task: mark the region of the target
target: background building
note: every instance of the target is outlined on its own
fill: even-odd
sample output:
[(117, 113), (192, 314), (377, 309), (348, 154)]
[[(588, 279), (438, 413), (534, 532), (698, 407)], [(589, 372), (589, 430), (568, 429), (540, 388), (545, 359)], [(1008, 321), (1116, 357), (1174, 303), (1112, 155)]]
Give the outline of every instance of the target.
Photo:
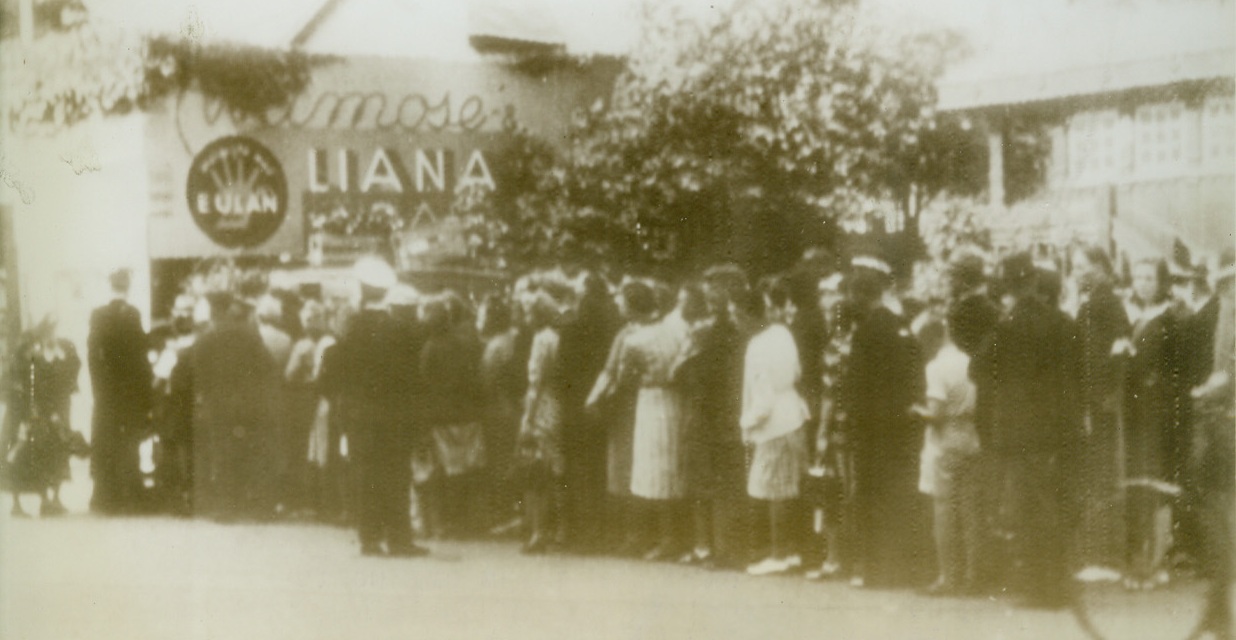
[[(976, 54), (951, 70), (940, 86), (940, 108), (967, 113), (989, 136), (989, 197), (993, 208), (993, 235), (998, 245), (1030, 241), (1059, 245), (1075, 239), (1108, 243), (1129, 258), (1170, 255), (1174, 239), (1179, 238), (1196, 253), (1215, 253), (1232, 244), (1236, 219), (1236, 116), (1233, 112), (1233, 80), (1236, 76), (1236, 13), (1231, 2), (1114, 2), (1086, 0), (1072, 3), (1048, 3), (1021, 23), (995, 24)], [(1012, 135), (1037, 139), (1043, 151), (1041, 159), (1008, 157)]]

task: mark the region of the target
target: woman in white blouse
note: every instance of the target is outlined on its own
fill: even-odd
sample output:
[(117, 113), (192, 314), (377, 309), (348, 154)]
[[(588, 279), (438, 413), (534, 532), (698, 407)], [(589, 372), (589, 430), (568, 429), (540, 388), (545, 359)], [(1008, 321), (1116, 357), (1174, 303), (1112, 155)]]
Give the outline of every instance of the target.
[(796, 386), (801, 376), (801, 367), (796, 343), (786, 325), (794, 310), (786, 288), (781, 282), (765, 287), (762, 295), (745, 301), (741, 312), (752, 318), (763, 318), (762, 328), (748, 343), (745, 360), (741, 420), (742, 436), (751, 451), (748, 482), (748, 495), (769, 505), (770, 552), (767, 558), (748, 567), (747, 572), (753, 576), (783, 573), (792, 569), (800, 563), (787, 544), (791, 536), (790, 503), (799, 496), (799, 482), (806, 467), (807, 450), (803, 425), (809, 417), (809, 411)]

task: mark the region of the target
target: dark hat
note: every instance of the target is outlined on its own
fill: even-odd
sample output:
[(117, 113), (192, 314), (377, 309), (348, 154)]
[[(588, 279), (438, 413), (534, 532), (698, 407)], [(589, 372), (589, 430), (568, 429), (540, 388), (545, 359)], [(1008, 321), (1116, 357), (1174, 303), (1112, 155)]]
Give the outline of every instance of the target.
[(1003, 283), (1015, 288), (1024, 286), (1033, 282), (1036, 274), (1036, 268), (1033, 260), (1029, 252), (1021, 251), (1004, 258), (1001, 264), (1001, 270), (1000, 277)]
[(947, 273), (954, 281), (967, 287), (975, 287), (983, 283), (985, 265), (982, 257), (974, 253), (967, 252), (956, 255), (950, 260)]
[(1178, 237), (1174, 239), (1171, 259), (1168, 262), (1168, 268), (1170, 276), (1176, 280), (1190, 280), (1196, 275), (1196, 271), (1189, 248)]

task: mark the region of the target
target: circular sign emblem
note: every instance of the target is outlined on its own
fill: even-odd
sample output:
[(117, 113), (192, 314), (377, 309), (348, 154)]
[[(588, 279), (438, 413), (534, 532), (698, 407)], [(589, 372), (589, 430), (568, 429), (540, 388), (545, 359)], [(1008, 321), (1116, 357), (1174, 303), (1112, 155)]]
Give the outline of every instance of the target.
[(252, 139), (238, 136), (228, 136), (210, 143), (197, 154), (190, 169), (186, 189), (190, 212), (195, 222), (212, 241), (226, 248), (241, 248), (258, 246), (267, 240), (278, 230), (286, 216), (288, 199), (287, 183), (281, 165), (269, 149)]

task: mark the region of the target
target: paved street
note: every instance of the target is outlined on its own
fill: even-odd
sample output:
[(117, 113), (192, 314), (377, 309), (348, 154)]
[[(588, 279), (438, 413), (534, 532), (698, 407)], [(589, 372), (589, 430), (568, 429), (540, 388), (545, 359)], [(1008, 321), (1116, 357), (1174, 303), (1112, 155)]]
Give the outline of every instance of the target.
[[(0, 638), (20, 640), (173, 639), (470, 638), (651, 638), (846, 638), (1069, 639), (1085, 637), (1070, 614), (1016, 610), (999, 601), (930, 599), (909, 593), (856, 590), (838, 583), (810, 584), (799, 578), (762, 578), (622, 560), (568, 557), (523, 558), (511, 543), (434, 543), (432, 558), (413, 560), (360, 558), (351, 531), (315, 525), (229, 525), (164, 518), (103, 519), (81, 514), (53, 520), (14, 520), (5, 515), (0, 520)], [(67, 491), (68, 506), (80, 514), (87, 495), (79, 484)], [(1181, 633), (1141, 635), (1160, 638), (1185, 635)], [(1120, 611), (1138, 609), (1126, 602)], [(1175, 615), (1191, 615), (1186, 606)], [(0, 502), (7, 515), (8, 498)]]

